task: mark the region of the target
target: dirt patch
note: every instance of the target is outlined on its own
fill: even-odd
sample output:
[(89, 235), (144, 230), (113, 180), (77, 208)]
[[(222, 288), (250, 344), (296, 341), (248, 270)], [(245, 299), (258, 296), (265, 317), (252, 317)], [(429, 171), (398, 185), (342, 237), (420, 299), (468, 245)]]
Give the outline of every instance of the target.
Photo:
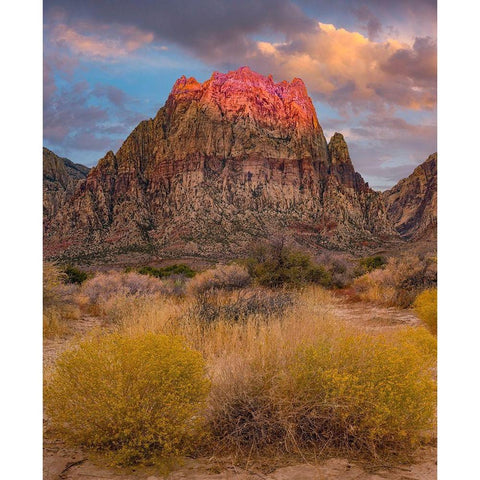
[(245, 468), (225, 463), (221, 465), (208, 459), (186, 459), (183, 465), (166, 474), (160, 472), (153, 467), (148, 468), (142, 467), (126, 470), (104, 467), (95, 464), (79, 450), (68, 450), (58, 442), (46, 442), (44, 460), (44, 480), (92, 480), (97, 479), (120, 480), (178, 480), (182, 479), (197, 480), (338, 480), (436, 480), (436, 449), (431, 447), (420, 450), (415, 464), (398, 466), (390, 468), (384, 467), (372, 471), (369, 466), (350, 461), (344, 458), (334, 458), (313, 463), (304, 463), (278, 468), (267, 474), (253, 467)]

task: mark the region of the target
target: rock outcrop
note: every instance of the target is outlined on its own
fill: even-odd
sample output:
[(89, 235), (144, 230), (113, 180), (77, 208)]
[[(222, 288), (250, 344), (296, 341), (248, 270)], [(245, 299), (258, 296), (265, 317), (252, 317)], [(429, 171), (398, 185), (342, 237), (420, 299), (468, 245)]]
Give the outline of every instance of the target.
[(354, 170), (344, 138), (338, 133), (327, 143), (304, 84), (300, 79), (275, 84), (271, 76), (265, 77), (245, 67), (226, 74), (216, 72), (204, 84), (182, 76), (175, 84), (165, 104), (154, 118), (140, 122), (116, 153), (108, 152), (89, 173), (85, 181), (78, 184), (74, 195), (51, 219), (45, 231), (45, 251), (47, 256), (80, 254), (91, 252), (150, 251), (162, 256), (193, 255), (205, 256), (236, 255), (246, 250), (253, 241), (280, 233), (311, 249), (319, 247), (353, 249), (399, 236), (389, 223), (381, 194), (373, 191)]
[(391, 189), (383, 193), (388, 210), (389, 218), (400, 235), (407, 240), (421, 240), (426, 239), (435, 240), (437, 232), (437, 154), (434, 153), (424, 162), (416, 168), (410, 176), (402, 180)]
[(53, 219), (66, 202), (68, 202), (73, 194), (78, 183), (86, 178), (90, 169), (80, 164), (76, 164), (66, 158), (61, 158), (51, 151), (44, 147), (43, 150), (43, 217), (45, 227), (48, 227), (49, 221)]

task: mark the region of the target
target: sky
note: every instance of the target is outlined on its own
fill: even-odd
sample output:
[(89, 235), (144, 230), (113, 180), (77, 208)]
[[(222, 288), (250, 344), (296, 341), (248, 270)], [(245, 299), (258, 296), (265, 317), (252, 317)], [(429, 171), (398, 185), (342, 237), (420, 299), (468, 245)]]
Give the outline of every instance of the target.
[(413, 169), (437, 149), (437, 114), (436, 99), (437, 55), (436, 1), (426, 0), (201, 0), (44, 0), (43, 30), (44, 34), (44, 145), (59, 155), (92, 167), (109, 150), (116, 151), (140, 120), (153, 117), (163, 105), (176, 79), (182, 75), (204, 81), (215, 71), (225, 72), (246, 65), (264, 75), (272, 74), (276, 82), (301, 77), (314, 103), (319, 121), (328, 140), (335, 131), (344, 133), (354, 166), (374, 189), (384, 190), (411, 173)]

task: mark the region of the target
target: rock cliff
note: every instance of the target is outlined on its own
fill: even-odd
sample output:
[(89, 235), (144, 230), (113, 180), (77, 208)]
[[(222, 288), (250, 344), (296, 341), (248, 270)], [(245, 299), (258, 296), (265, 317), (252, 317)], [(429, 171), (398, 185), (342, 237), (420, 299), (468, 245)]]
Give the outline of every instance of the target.
[(175, 83), (165, 105), (153, 119), (143, 121), (136, 127), (116, 153), (108, 152), (89, 173), (85, 181), (78, 184), (69, 201), (53, 215), (45, 230), (45, 251), (47, 256), (64, 255), (72, 256), (92, 252), (148, 251), (163, 256), (189, 255), (210, 256), (234, 256), (246, 250), (253, 241), (280, 233), (312, 250), (319, 247), (353, 249), (398, 237), (388, 220), (381, 194), (373, 191), (354, 170), (344, 138), (338, 133), (327, 143), (302, 79), (275, 83), (271, 76), (265, 77), (243, 67), (225, 74), (216, 72), (204, 84), (183, 76)]
[(388, 217), (402, 237), (409, 240), (417, 240), (426, 239), (435, 240), (437, 231), (437, 154), (434, 153), (424, 162), (416, 168), (410, 176), (402, 180), (391, 189), (383, 193), (388, 210)]
[(80, 164), (76, 164), (66, 158), (62, 158), (46, 148), (43, 148), (43, 217), (45, 226), (47, 226), (49, 221), (53, 219), (66, 202), (69, 201), (74, 192), (78, 182), (84, 180), (87, 176), (90, 169)]

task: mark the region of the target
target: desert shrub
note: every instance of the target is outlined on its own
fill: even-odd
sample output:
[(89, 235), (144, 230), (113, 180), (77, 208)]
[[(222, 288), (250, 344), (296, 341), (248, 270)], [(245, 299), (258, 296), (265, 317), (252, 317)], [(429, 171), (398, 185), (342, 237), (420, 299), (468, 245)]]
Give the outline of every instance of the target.
[(343, 288), (351, 284), (355, 276), (353, 263), (347, 259), (346, 255), (336, 252), (326, 251), (317, 256), (316, 259), (320, 265), (322, 265), (328, 272), (331, 278), (331, 286), (335, 288)]
[(312, 260), (308, 254), (294, 250), (281, 244), (260, 245), (245, 261), (249, 273), (256, 282), (260, 285), (273, 288), (283, 286), (289, 286), (298, 287), (310, 283), (316, 283), (326, 287), (331, 285), (331, 275), (323, 266), (314, 264)]
[(253, 316), (269, 317), (275, 315), (280, 316), (284, 315), (289, 308), (294, 305), (295, 301), (294, 297), (291, 293), (284, 291), (272, 291), (264, 289), (252, 289), (248, 290), (242, 290), (234, 294), (227, 296), (219, 294), (213, 291), (203, 293), (196, 296), (194, 301), (187, 312), (187, 316), (208, 323), (220, 320), (231, 321), (241, 321)]
[(182, 275), (188, 278), (192, 278), (195, 276), (196, 272), (192, 269), (186, 265), (182, 264), (176, 264), (165, 267), (157, 268), (149, 266), (145, 266), (138, 269), (138, 273), (145, 275), (149, 275), (158, 278), (162, 278), (169, 277), (173, 275)]
[(353, 284), (354, 290), (362, 300), (376, 302), (390, 306), (397, 306), (405, 308), (410, 306), (419, 292), (425, 289), (436, 285), (436, 264), (432, 259), (419, 257), (414, 255), (408, 255), (398, 258), (389, 258), (383, 269), (376, 269), (356, 279)]
[(354, 271), (355, 276), (360, 276), (370, 272), (376, 269), (380, 268), (386, 264), (386, 260), (384, 257), (376, 255), (378, 256), (373, 256), (361, 258), (362, 259), (357, 260), (357, 265)]
[(325, 451), (325, 449), (372, 458), (408, 457), (425, 437), (425, 432), (435, 426), (436, 387), (434, 373), (436, 340), (423, 329), (408, 329), (383, 335), (342, 328), (337, 324), (301, 344), (287, 338), (257, 347), (257, 353), (240, 360), (234, 356), (222, 375), (218, 374), (214, 381), (209, 412), (209, 423), (216, 449), (233, 449), (243, 454), (250, 454), (254, 451), (275, 453)]
[(65, 283), (67, 276), (55, 263), (45, 262), (43, 266), (43, 337), (48, 338), (61, 336), (69, 332), (69, 321), (78, 319), (80, 315), (79, 309), (72, 300), (72, 291)]
[(419, 317), (431, 332), (436, 335), (437, 333), (437, 291), (436, 287), (431, 289), (428, 289), (419, 294), (415, 300), (414, 304), (414, 308), (416, 312)]
[(85, 272), (77, 268), (70, 265), (64, 267), (62, 271), (65, 273), (66, 277), (65, 279), (66, 283), (78, 284), (82, 284), (83, 282), (87, 280), (88, 276), (87, 272)]
[(126, 273), (110, 272), (108, 273), (101, 273), (92, 278), (87, 280), (82, 286), (82, 292), (88, 299), (92, 303), (97, 303), (100, 301), (105, 301), (116, 295), (148, 295), (161, 294), (166, 292), (165, 285), (161, 280), (148, 276), (139, 274), (134, 272)]
[(196, 275), (196, 277), (189, 282), (188, 291), (194, 295), (200, 295), (211, 290), (219, 289), (229, 291), (246, 287), (251, 283), (251, 278), (245, 268), (236, 264), (230, 265), (217, 265), (214, 269), (210, 269)]
[(291, 371), (293, 381), (291, 395), (294, 413), (290, 420), (296, 432), (297, 442), (319, 444), (325, 443), (345, 451), (351, 450), (367, 453), (372, 457), (410, 452), (417, 447), (422, 439), (422, 432), (435, 426), (436, 384), (431, 370), (435, 364), (436, 346), (423, 329), (410, 329), (393, 335), (351, 334), (343, 333), (333, 339), (323, 338), (315, 345), (300, 351)]
[(58, 361), (56, 368), (45, 388), (44, 398), (46, 412), (54, 428), (70, 443), (95, 450), (110, 456), (115, 464), (131, 464), (166, 459), (186, 452), (199, 433), (199, 428), (202, 424), (202, 412), (209, 387), (205, 374), (204, 361), (199, 353), (188, 348), (177, 338), (163, 335), (147, 334), (139, 336), (126, 336), (119, 333), (83, 341), (77, 349), (65, 352)]

